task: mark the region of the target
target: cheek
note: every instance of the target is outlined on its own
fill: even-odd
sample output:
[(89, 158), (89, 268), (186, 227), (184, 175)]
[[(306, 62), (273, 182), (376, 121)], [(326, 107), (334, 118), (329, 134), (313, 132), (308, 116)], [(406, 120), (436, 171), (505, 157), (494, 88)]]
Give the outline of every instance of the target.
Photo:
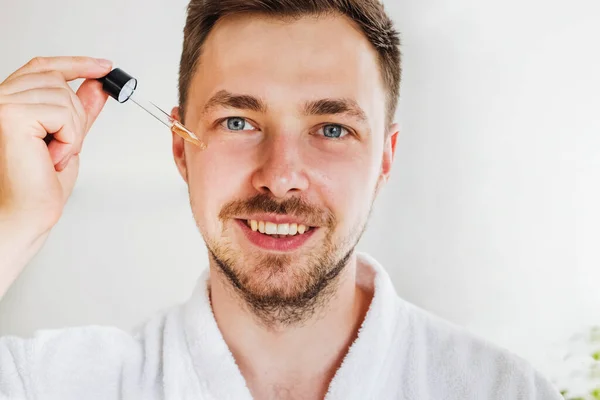
[(317, 188), (325, 202), (326, 207), (330, 209), (336, 216), (340, 230), (345, 231), (355, 228), (365, 217), (368, 213), (376, 183), (379, 168), (374, 154), (368, 148), (363, 147), (337, 156), (330, 153), (328, 157), (310, 158), (311, 170), (311, 183), (313, 188)]
[(188, 173), (189, 187), (193, 211), (199, 221), (198, 222), (203, 228), (213, 232), (221, 229), (221, 223), (218, 219), (218, 215), (225, 204), (233, 200), (243, 199), (243, 190), (247, 190), (252, 161), (249, 152), (227, 146), (223, 143), (211, 142), (210, 148), (202, 152), (195, 152), (188, 157)]

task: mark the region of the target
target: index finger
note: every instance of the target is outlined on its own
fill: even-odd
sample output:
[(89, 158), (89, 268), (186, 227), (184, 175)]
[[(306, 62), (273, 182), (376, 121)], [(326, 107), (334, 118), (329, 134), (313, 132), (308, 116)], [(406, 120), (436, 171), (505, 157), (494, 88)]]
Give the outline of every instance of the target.
[(34, 73), (54, 71), (61, 73), (67, 82), (80, 78), (96, 79), (104, 76), (110, 72), (112, 65), (111, 61), (82, 56), (61, 56), (59, 57), (35, 57), (22, 67), (9, 76), (4, 82), (8, 81), (22, 75)]

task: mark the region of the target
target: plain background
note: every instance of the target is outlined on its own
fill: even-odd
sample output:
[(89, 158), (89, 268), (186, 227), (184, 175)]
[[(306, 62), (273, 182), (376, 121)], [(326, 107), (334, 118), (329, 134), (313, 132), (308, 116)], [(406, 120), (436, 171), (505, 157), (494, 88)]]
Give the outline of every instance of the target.
[[(600, 94), (600, 4), (597, 0), (413, 1), (387, 0), (387, 8), (397, 22), (403, 38), (404, 70), (399, 118), (402, 128), (393, 177), (378, 202), (361, 247), (385, 264), (401, 297), (514, 351), (548, 374), (556, 373), (547, 359), (573, 334), (600, 321)], [(207, 261), (204, 245), (193, 223), (185, 187), (172, 161), (170, 132), (132, 104), (121, 105), (111, 100), (89, 135), (83, 151), (80, 179), (63, 217), (42, 250), (0, 303), (0, 335), (30, 336), (36, 329), (95, 324), (132, 328), (158, 310), (187, 299)], [(4, 77), (36, 55), (82, 55), (105, 57), (137, 77), (152, 99), (168, 111), (176, 103), (177, 74), (187, 0), (109, 0), (89, 2), (78, 0), (0, 0), (0, 77)]]

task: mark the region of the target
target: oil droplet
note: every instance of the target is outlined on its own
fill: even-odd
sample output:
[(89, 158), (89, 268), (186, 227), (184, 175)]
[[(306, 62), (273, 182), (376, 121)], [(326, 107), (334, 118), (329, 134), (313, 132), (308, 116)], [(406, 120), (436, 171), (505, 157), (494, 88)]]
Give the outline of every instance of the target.
[(177, 120), (173, 120), (173, 124), (171, 128), (172, 132), (183, 138), (185, 140), (197, 146), (202, 150), (206, 149), (207, 146), (204, 142), (197, 138), (197, 136), (186, 128)]

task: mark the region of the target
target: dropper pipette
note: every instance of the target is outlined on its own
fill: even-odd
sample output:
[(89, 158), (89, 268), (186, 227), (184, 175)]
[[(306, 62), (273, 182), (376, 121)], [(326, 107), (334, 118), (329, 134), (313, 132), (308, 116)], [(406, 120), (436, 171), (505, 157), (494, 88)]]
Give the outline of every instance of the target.
[(206, 144), (182, 124), (155, 104), (143, 98), (137, 90), (137, 80), (119, 68), (115, 68), (107, 76), (97, 79), (103, 84), (103, 90), (120, 103), (124, 103), (129, 100), (131, 100), (142, 109), (147, 112), (170, 129), (174, 133), (178, 135), (187, 141), (201, 148), (202, 150), (206, 148)]

